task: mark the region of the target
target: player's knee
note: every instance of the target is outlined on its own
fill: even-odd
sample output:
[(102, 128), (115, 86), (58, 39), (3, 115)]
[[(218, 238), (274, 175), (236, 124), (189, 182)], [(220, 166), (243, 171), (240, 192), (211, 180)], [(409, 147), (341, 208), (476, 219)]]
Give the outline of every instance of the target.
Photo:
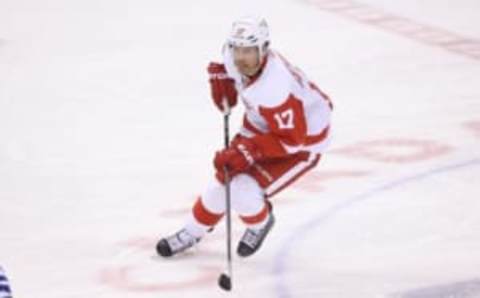
[(223, 185), (215, 179), (208, 184), (206, 188), (201, 197), (203, 204), (212, 211), (219, 213), (223, 213), (225, 209), (225, 189)]
[(231, 199), (232, 209), (241, 214), (251, 214), (259, 211), (263, 206), (263, 191), (262, 189), (255, 179), (248, 175), (244, 174), (241, 174), (234, 177), (231, 182)]

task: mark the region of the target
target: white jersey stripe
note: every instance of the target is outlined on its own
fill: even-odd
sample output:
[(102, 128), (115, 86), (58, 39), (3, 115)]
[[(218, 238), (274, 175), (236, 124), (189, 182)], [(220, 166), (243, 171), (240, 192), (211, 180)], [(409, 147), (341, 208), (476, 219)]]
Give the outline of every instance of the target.
[(265, 194), (267, 197), (273, 194), (283, 187), (291, 182), (296, 176), (310, 167), (318, 160), (319, 155), (315, 154), (310, 154), (308, 160), (300, 162), (295, 166), (278, 179), (265, 189)]

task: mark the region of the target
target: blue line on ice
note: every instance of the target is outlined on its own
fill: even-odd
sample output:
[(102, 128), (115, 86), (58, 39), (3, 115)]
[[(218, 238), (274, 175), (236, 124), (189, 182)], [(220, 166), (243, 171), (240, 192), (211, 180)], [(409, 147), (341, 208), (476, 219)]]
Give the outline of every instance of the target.
[(295, 229), (290, 234), (280, 247), (274, 258), (273, 269), (273, 273), (275, 277), (274, 288), (277, 297), (282, 298), (291, 298), (293, 297), (289, 289), (285, 274), (288, 269), (287, 263), (291, 252), (295, 245), (302, 241), (313, 229), (323, 224), (343, 210), (344, 210), (373, 197), (382, 192), (394, 189), (409, 183), (440, 174), (468, 167), (476, 166), (480, 165), (480, 158), (473, 159), (454, 164), (431, 169), (427, 171), (392, 181), (375, 187), (359, 194), (349, 197), (331, 208), (313, 217)]

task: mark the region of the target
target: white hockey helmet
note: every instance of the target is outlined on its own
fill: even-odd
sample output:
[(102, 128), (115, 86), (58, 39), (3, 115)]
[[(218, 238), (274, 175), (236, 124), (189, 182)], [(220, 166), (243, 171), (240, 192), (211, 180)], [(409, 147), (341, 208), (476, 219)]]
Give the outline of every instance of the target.
[(268, 24), (264, 18), (254, 17), (250, 16), (246, 16), (239, 19), (234, 22), (232, 28), (227, 40), (228, 47), (248, 47), (257, 46), (261, 58), (266, 53), (265, 51), (268, 47), (270, 41)]

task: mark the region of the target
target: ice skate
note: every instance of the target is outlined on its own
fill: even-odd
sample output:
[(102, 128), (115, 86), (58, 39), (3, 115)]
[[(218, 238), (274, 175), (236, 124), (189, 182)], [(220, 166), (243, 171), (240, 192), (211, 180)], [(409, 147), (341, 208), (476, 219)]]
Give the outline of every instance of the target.
[(157, 244), (156, 249), (158, 254), (164, 257), (170, 257), (182, 252), (193, 246), (200, 241), (201, 238), (196, 238), (192, 235), (185, 229), (183, 229), (168, 237), (161, 239)]
[(238, 255), (242, 257), (247, 257), (255, 253), (260, 247), (269, 232), (272, 228), (274, 224), (275, 220), (273, 213), (270, 213), (266, 224), (262, 229), (257, 229), (247, 228), (242, 237), (238, 245), (237, 250)]

